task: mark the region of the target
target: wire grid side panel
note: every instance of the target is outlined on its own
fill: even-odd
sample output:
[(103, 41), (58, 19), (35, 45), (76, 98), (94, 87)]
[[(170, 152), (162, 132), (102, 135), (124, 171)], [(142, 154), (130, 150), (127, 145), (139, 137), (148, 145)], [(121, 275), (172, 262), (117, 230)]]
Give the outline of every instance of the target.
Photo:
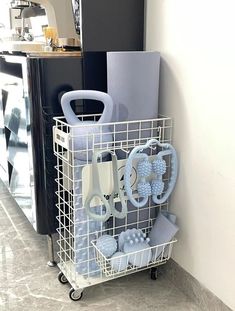
[[(119, 160), (127, 158), (129, 153), (135, 146), (144, 145), (149, 139), (154, 138), (162, 142), (171, 143), (172, 123), (171, 119), (162, 117), (158, 119), (104, 124), (88, 124), (80, 126), (70, 126), (65, 123), (62, 118), (56, 118), (56, 132), (54, 136), (54, 151), (57, 158), (57, 177), (58, 189), (57, 193), (58, 199), (59, 217), (58, 215), (59, 225), (58, 231), (60, 236), (59, 240), (60, 250), (59, 254), (60, 260), (65, 266), (67, 261), (73, 264), (69, 266), (74, 268), (67, 272), (76, 282), (76, 273), (86, 278), (93, 277), (98, 277), (102, 278), (102, 272), (96, 261), (95, 252), (92, 243), (97, 237), (106, 233), (114, 236), (130, 228), (145, 228), (152, 225), (156, 217), (156, 207), (150, 199), (146, 205), (141, 209), (133, 207), (128, 201), (128, 213), (126, 219), (119, 219), (111, 217), (108, 221), (104, 223), (92, 220), (87, 215), (82, 202), (82, 170), (86, 165), (91, 163), (93, 152), (98, 149), (103, 151), (110, 149), (115, 152)], [(81, 117), (83, 121), (97, 121), (99, 115)], [(151, 148), (146, 151), (149, 156), (156, 154), (156, 148)], [(103, 210), (103, 205), (95, 207), (96, 213), (101, 214)], [(109, 156), (104, 153), (101, 161), (105, 162), (110, 160)], [(161, 208), (167, 209), (167, 203), (161, 206)], [(167, 174), (164, 181), (167, 185), (168, 176)], [(116, 204), (117, 209), (121, 208), (119, 203)], [(123, 177), (121, 172), (119, 172), (121, 180)]]
[[(55, 128), (56, 132), (54, 135), (55, 143), (57, 142), (62, 146), (56, 150), (54, 149), (56, 156), (64, 157), (65, 151), (70, 151), (73, 155), (73, 157), (81, 160), (88, 161), (91, 159), (92, 154), (96, 149), (105, 150), (110, 149), (116, 152), (119, 158), (126, 158), (128, 153), (136, 146), (142, 145), (152, 138), (158, 139), (162, 143), (171, 142), (172, 128), (172, 119), (164, 117), (157, 119), (109, 123), (103, 124), (94, 123), (98, 119), (100, 115), (83, 115), (78, 117), (83, 121), (87, 121), (86, 123), (82, 122), (75, 126), (71, 126), (64, 122), (64, 118), (55, 118), (56, 124)], [(58, 141), (57, 139), (58, 131), (61, 136)]]
[(67, 172), (68, 166), (65, 165), (65, 161), (57, 156), (57, 163), (56, 167), (57, 173), (57, 180), (56, 178), (57, 186), (57, 198), (58, 218), (57, 216), (59, 226), (57, 230), (59, 234), (58, 245), (59, 243), (59, 252), (58, 254), (60, 259), (60, 263), (65, 266), (69, 262), (73, 262), (74, 252), (74, 231), (73, 208), (73, 194), (69, 186), (71, 182), (68, 170)]

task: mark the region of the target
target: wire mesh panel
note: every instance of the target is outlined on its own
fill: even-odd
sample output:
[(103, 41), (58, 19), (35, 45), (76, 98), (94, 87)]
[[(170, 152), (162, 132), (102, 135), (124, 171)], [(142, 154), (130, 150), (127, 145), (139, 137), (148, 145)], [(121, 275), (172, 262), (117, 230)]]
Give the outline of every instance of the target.
[[(53, 129), (54, 137), (54, 153), (57, 159), (57, 177), (56, 181), (58, 186), (56, 194), (58, 199), (57, 204), (58, 210), (59, 256), (60, 260), (59, 267), (74, 288), (82, 288), (154, 266), (165, 263), (170, 257), (173, 244), (175, 240), (157, 246), (149, 247), (148, 251), (144, 250), (129, 251), (127, 255), (117, 255), (115, 261), (103, 254), (97, 246), (97, 242), (100, 237), (105, 235), (112, 236), (117, 242), (121, 233), (129, 229), (135, 228), (144, 234), (146, 240), (154, 223), (159, 209), (168, 210), (168, 203), (155, 205), (150, 196), (146, 205), (141, 208), (134, 207), (127, 199), (123, 182), (126, 162), (131, 151), (134, 147), (146, 144), (152, 137), (162, 143), (171, 143), (172, 127), (172, 120), (164, 116), (157, 119), (133, 121), (104, 124), (95, 123), (101, 115), (83, 115), (78, 118), (82, 121), (75, 126), (68, 125), (63, 118), (55, 118), (56, 124)], [(92, 187), (96, 188), (93, 179), (92, 157), (98, 150), (99, 154), (99, 160), (97, 164), (102, 191), (102, 195), (109, 201), (114, 183), (112, 176), (112, 154), (117, 158), (117, 172), (120, 183), (120, 188), (127, 203), (127, 215), (121, 219), (112, 215), (105, 221), (90, 217), (86, 209), (85, 204)], [(101, 198), (94, 198), (91, 202), (93, 214), (103, 217), (107, 211)], [(166, 156), (166, 172), (162, 178), (166, 189), (168, 185), (171, 162)], [(133, 171), (131, 177), (134, 196), (139, 200), (136, 191), (136, 182), (137, 178), (135, 164), (133, 164)], [(150, 159), (162, 148), (152, 145), (145, 152)], [(113, 200), (117, 210), (121, 214), (121, 202), (118, 196), (114, 196)], [(125, 269), (121, 269), (121, 263), (126, 262)]]

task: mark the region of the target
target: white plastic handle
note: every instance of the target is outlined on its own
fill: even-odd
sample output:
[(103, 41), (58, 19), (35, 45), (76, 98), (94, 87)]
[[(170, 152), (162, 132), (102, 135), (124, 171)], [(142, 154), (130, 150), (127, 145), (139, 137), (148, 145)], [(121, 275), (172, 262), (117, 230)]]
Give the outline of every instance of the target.
[(106, 93), (98, 91), (92, 90), (77, 90), (73, 91), (70, 91), (65, 93), (61, 98), (61, 104), (64, 115), (67, 121), (70, 125), (75, 125), (81, 122), (77, 117), (73, 110), (72, 109), (70, 103), (73, 100), (84, 99), (88, 99), (101, 101), (104, 105), (104, 109), (102, 115), (97, 123), (108, 123), (110, 122), (112, 118), (113, 108), (113, 101), (111, 97), (111, 96)]
[[(87, 213), (92, 219), (99, 221), (103, 221), (103, 222), (107, 221), (110, 217), (112, 215), (117, 218), (121, 219), (126, 217), (127, 213), (127, 207), (123, 193), (120, 189), (120, 185), (118, 172), (117, 165), (117, 158), (114, 152), (109, 150), (98, 150), (93, 153), (92, 162), (92, 183), (90, 191), (85, 201), (84, 206)], [(98, 167), (97, 163), (99, 158), (104, 152), (106, 153), (110, 153), (112, 157), (112, 167), (113, 183), (114, 183), (113, 187), (113, 191), (108, 201), (103, 194), (100, 185), (100, 181)], [(90, 204), (95, 197), (98, 197), (101, 201), (105, 208), (105, 209), (101, 215), (96, 215), (98, 214), (92, 212)], [(120, 212), (115, 208), (115, 204), (114, 199), (117, 193), (121, 203), (122, 208)]]

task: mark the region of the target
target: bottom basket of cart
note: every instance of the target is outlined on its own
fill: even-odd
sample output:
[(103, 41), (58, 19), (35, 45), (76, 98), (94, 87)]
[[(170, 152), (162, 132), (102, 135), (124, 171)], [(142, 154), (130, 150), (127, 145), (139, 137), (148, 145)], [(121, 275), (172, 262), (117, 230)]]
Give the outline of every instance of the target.
[(132, 264), (128, 262), (128, 264), (124, 270), (121, 271), (117, 266), (115, 270), (113, 267), (111, 258), (106, 258), (99, 250), (96, 246), (96, 241), (93, 241), (92, 244), (94, 248), (96, 261), (100, 268), (100, 272), (96, 276), (92, 276), (82, 275), (76, 272), (76, 263), (72, 261), (63, 261), (58, 264), (60, 271), (58, 275), (58, 279), (60, 283), (65, 284), (69, 283), (71, 286), (69, 293), (69, 297), (74, 301), (80, 300), (83, 296), (83, 292), (85, 288), (95, 285), (134, 273), (148, 269), (150, 269), (150, 276), (152, 280), (157, 280), (157, 267), (166, 263), (170, 259), (174, 243), (178, 241), (175, 239), (170, 242), (155, 246), (151, 247), (151, 251), (152, 257), (145, 266), (142, 266), (141, 257), (145, 254), (141, 251), (134, 252), (124, 255), (119, 256), (116, 260), (122, 261), (122, 256), (127, 256), (127, 260), (132, 257), (132, 262), (135, 263), (135, 258), (140, 258), (137, 265)]

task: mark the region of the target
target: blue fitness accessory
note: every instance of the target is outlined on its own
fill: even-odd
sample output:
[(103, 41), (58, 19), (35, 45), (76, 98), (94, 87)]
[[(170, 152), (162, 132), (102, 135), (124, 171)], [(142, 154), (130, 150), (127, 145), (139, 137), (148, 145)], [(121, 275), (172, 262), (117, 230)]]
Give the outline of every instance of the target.
[[(155, 222), (150, 232), (149, 236), (150, 240), (150, 244), (151, 246), (155, 246), (170, 242), (175, 235), (179, 229), (177, 225), (171, 222), (169, 218), (160, 212), (157, 217)], [(158, 246), (156, 249), (154, 248), (152, 261), (153, 260), (157, 260), (156, 259), (168, 246), (164, 245), (162, 246)]]
[[(173, 190), (176, 182), (178, 169), (178, 165), (176, 152), (173, 146), (167, 143), (161, 143), (155, 139), (151, 139), (144, 145), (138, 146), (133, 149), (130, 154), (126, 162), (125, 170), (124, 179), (125, 190), (129, 200), (134, 206), (138, 208), (142, 207), (147, 204), (149, 195), (153, 194), (152, 195), (153, 201), (157, 204), (161, 204), (165, 202), (168, 198)], [(153, 145), (155, 145), (167, 150), (160, 151), (157, 155), (155, 159), (152, 164), (152, 171), (156, 174), (156, 178), (152, 181), (151, 188), (151, 193), (148, 184), (144, 179), (149, 171), (149, 166), (146, 162), (148, 157), (147, 155), (141, 152)], [(141, 201), (137, 201), (133, 196), (130, 182), (132, 166), (132, 160), (139, 157), (143, 157), (145, 162), (143, 164), (140, 162), (137, 167), (137, 174), (139, 174), (140, 180), (137, 186), (137, 190), (140, 197), (144, 197)], [(162, 194), (164, 189), (164, 184), (162, 180), (162, 176), (166, 171), (166, 163), (162, 157), (171, 155), (171, 175), (168, 188), (163, 196), (159, 200), (158, 196)]]
[[(68, 124), (76, 127), (72, 128), (70, 133), (73, 137), (74, 143), (72, 147), (73, 151), (75, 151), (75, 157), (81, 160), (87, 160), (87, 154), (85, 151), (88, 149), (92, 149), (93, 145), (104, 147), (104, 144), (107, 143), (107, 147), (111, 145), (113, 138), (109, 128), (109, 126), (102, 126), (102, 123), (107, 123), (111, 122), (113, 111), (113, 101), (111, 97), (106, 93), (98, 91), (90, 90), (78, 90), (74, 91), (66, 92), (61, 99), (61, 104), (63, 112)], [(73, 111), (71, 107), (70, 102), (79, 99), (86, 99), (97, 100), (103, 102), (104, 106), (103, 113), (100, 118), (97, 122), (91, 121), (86, 121), (84, 122), (79, 120)], [(92, 157), (92, 152), (88, 152), (88, 160), (90, 161)], [(84, 153), (80, 152), (84, 149)], [(94, 124), (94, 127), (89, 125)]]
[(125, 254), (128, 254), (128, 262), (134, 266), (139, 267), (144, 267), (148, 265), (148, 264), (152, 259), (152, 252), (150, 247), (148, 243), (149, 243), (150, 239), (148, 237), (147, 239), (143, 241), (142, 238), (138, 239), (138, 238), (133, 239), (126, 242), (124, 244), (123, 250)]
[(117, 250), (117, 242), (114, 237), (113, 237), (109, 235), (103, 235), (97, 239), (96, 246), (105, 257), (111, 257)]
[(137, 186), (137, 189), (139, 196), (144, 198), (149, 196), (150, 194), (151, 196), (151, 186), (149, 182), (146, 182), (145, 177), (149, 176), (150, 175), (152, 170), (152, 166), (150, 162), (148, 160), (148, 156), (145, 154), (143, 154), (143, 159), (140, 160), (137, 165), (137, 173), (140, 178), (140, 181)]
[(97, 263), (94, 254), (94, 250), (90, 247), (88, 250), (87, 247), (88, 239), (89, 238), (85, 237), (83, 238), (78, 240), (77, 238), (76, 242), (77, 242), (75, 245), (76, 249), (75, 253), (76, 271), (80, 274), (84, 276), (91, 277), (98, 275), (100, 273), (100, 269)]
[(152, 171), (157, 175), (155, 179), (154, 178), (151, 184), (152, 195), (157, 195), (155, 196), (161, 195), (164, 189), (164, 182), (162, 181), (162, 177), (166, 172), (166, 162), (158, 154), (156, 157), (156, 158), (152, 163)]
[[(133, 149), (130, 154), (126, 162), (124, 177), (124, 184), (126, 193), (128, 197), (128, 198), (133, 205), (138, 208), (142, 207), (146, 204), (148, 200), (148, 196), (151, 195), (151, 188), (150, 183), (146, 182), (145, 179), (151, 172), (151, 164), (152, 163), (148, 162), (148, 158), (147, 154), (142, 153), (138, 153), (139, 150), (142, 150), (142, 146), (138, 146)], [(144, 198), (140, 201), (138, 201), (132, 196), (131, 181), (132, 161), (137, 158), (141, 159), (138, 164), (137, 167), (137, 174), (139, 175), (140, 172), (140, 181), (137, 186), (137, 190), (140, 195), (140, 197)]]
[(116, 252), (111, 258), (110, 262), (111, 264), (112, 269), (116, 272), (120, 272), (127, 269), (128, 263), (128, 256), (122, 252)]
[(171, 223), (176, 224), (176, 219), (177, 219), (176, 215), (172, 213), (167, 210), (160, 209), (162, 210), (160, 211), (162, 215), (166, 217), (170, 222), (171, 220)]
[[(161, 165), (156, 166), (156, 169), (157, 179), (153, 182), (152, 187), (152, 198), (154, 203), (159, 204), (163, 204), (169, 197), (173, 190), (174, 189), (177, 178), (178, 170), (178, 163), (177, 156), (176, 152), (174, 148), (171, 144), (165, 143), (162, 144), (158, 142), (158, 145), (163, 148), (168, 150), (165, 150), (161, 151), (157, 154), (156, 159), (157, 157), (156, 161), (162, 161)], [(162, 180), (163, 175), (166, 171), (166, 163), (164, 166), (163, 161), (166, 162), (162, 159), (164, 156), (168, 156), (171, 155), (171, 176), (169, 182), (169, 186), (162, 197), (158, 199), (158, 196), (162, 194), (164, 187), (164, 184)], [(160, 173), (159, 175), (157, 174)]]
[[(121, 189), (117, 166), (117, 158), (114, 152), (107, 150), (101, 150), (94, 152), (92, 160), (92, 184), (88, 195), (85, 201), (84, 207), (89, 217), (95, 220), (104, 222), (109, 219), (111, 215), (117, 218), (125, 218), (127, 214), (127, 206), (126, 202), (124, 198), (123, 192)], [(105, 197), (101, 189), (100, 184), (100, 180), (97, 162), (98, 158), (104, 153), (110, 153), (112, 158), (112, 164), (113, 186), (113, 190), (110, 195), (108, 201)], [(90, 204), (94, 197), (99, 197), (103, 204), (105, 209), (102, 214), (98, 214), (91, 211)], [(115, 208), (114, 198), (118, 195), (121, 203), (122, 209), (120, 212)]]
[(152, 257), (152, 253), (149, 245), (150, 239), (146, 238), (146, 234), (140, 229), (133, 228), (131, 229), (127, 229), (127, 230), (120, 233), (118, 241), (118, 245), (119, 251), (123, 252), (128, 255), (128, 262), (133, 265), (139, 267), (143, 267), (147, 265), (150, 261)]
[(145, 238), (146, 238), (146, 234), (140, 229), (132, 228), (133, 229), (128, 229), (125, 231), (121, 232), (118, 238), (118, 247), (119, 251), (123, 251), (123, 249), (125, 242), (127, 242), (131, 240), (135, 241), (135, 239), (140, 240), (140, 242), (144, 242)]
[[(82, 189), (82, 183), (77, 183), (73, 186), (75, 186), (75, 197), (74, 208), (75, 206), (74, 215), (76, 224), (74, 228), (75, 232), (74, 243), (75, 251), (74, 260), (76, 264), (76, 272), (84, 276), (91, 277), (98, 275), (100, 273), (100, 269), (96, 262), (95, 258), (95, 254), (91, 246), (91, 241), (96, 239), (98, 233), (105, 229), (104, 223), (90, 219), (88, 217), (85, 209), (78, 207), (82, 206), (82, 195), (81, 197)], [(86, 162), (76, 159), (75, 159), (74, 163), (76, 167), (74, 174), (75, 180), (81, 180), (82, 174), (82, 169), (86, 163)], [(94, 206), (94, 212), (98, 214), (102, 214), (102, 206)]]

